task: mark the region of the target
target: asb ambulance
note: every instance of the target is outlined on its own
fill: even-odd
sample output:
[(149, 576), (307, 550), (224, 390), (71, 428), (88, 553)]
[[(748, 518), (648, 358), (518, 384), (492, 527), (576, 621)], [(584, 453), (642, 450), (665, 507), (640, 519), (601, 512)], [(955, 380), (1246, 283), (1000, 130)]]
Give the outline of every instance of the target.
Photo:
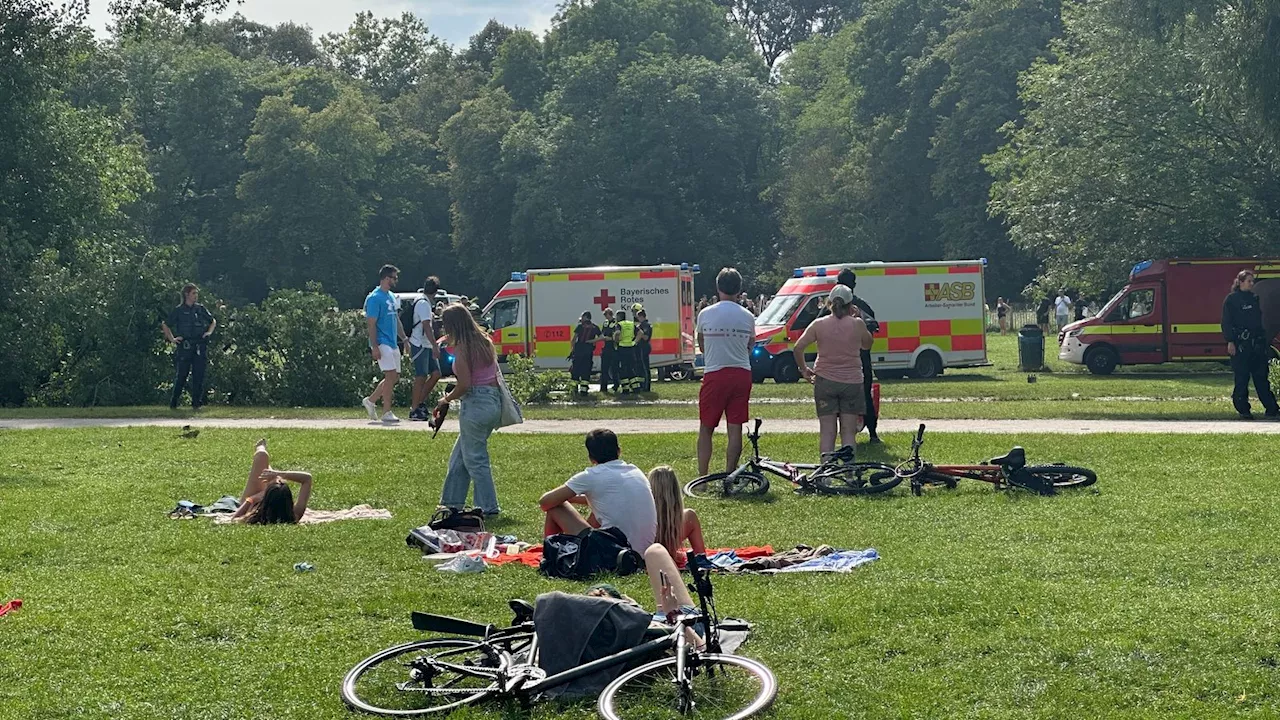
[[(589, 310), (596, 325), (603, 324), (603, 309), (625, 310), (629, 320), (634, 320), (633, 305), (642, 305), (653, 328), (650, 350), (650, 366), (659, 369), (659, 377), (675, 369), (691, 373), (695, 357), (693, 276), (699, 272), (699, 266), (662, 264), (649, 266), (552, 269), (535, 269), (515, 273), (485, 308), (483, 318), (491, 330), (493, 342), (501, 357), (516, 354), (533, 358), (537, 367), (543, 369), (569, 369), (573, 332), (581, 314)], [(602, 341), (596, 343), (596, 357), (600, 355), (603, 345)], [(598, 359), (593, 369), (599, 370)]]
[(1254, 270), (1257, 280), (1254, 291), (1258, 296), (1268, 337), (1274, 339), (1280, 330), (1280, 259), (1171, 259), (1141, 262), (1132, 269), (1128, 284), (1101, 309), (1097, 316), (1069, 324), (1059, 333), (1059, 360), (1086, 365), (1093, 374), (1108, 375), (1119, 365), (1228, 360), (1226, 341), (1221, 331), (1222, 306), (1239, 271)]
[(780, 383), (794, 383), (800, 378), (792, 352), (795, 342), (817, 316), (841, 269), (852, 269), (858, 277), (855, 292), (873, 308), (879, 325), (871, 352), (876, 373), (882, 377), (909, 373), (918, 378), (933, 378), (948, 368), (988, 366), (985, 338), (984, 273), (986, 260), (960, 261), (839, 264), (798, 268), (756, 320), (756, 343), (752, 355), (753, 379), (758, 383), (769, 377)]

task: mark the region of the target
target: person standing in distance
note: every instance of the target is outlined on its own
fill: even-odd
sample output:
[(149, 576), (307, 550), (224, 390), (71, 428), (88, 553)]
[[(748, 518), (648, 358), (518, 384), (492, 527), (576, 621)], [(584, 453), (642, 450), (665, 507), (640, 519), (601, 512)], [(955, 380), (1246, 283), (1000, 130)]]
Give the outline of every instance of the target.
[(651, 343), (653, 332), (653, 328), (647, 317), (646, 311), (640, 304), (636, 304), (633, 308), (635, 315), (637, 331), (637, 368), (640, 375), (640, 383), (639, 392), (651, 392), (651, 370), (650, 365)]
[(364, 308), (369, 342), (373, 359), (383, 373), (383, 377), (370, 396), (363, 398), (362, 403), (372, 421), (378, 420), (376, 401), (381, 397), (384, 413), (381, 418), (382, 422), (390, 424), (400, 422), (392, 412), (395, 385), (399, 380), (400, 356), (397, 339), (407, 347), (405, 332), (399, 321), (399, 302), (391, 290), (398, 280), (398, 267), (388, 264), (380, 269), (378, 286), (367, 295)]
[(190, 392), (193, 410), (198, 410), (204, 405), (204, 377), (207, 365), (207, 340), (217, 327), (217, 322), (203, 305), (198, 303), (199, 289), (195, 284), (189, 283), (182, 288), (182, 303), (171, 311), (161, 327), (167, 342), (176, 346), (174, 355), (176, 374), (170, 405), (170, 410), (176, 410), (189, 374), (191, 379)]
[(1073, 306), (1073, 302), (1064, 288), (1055, 299), (1054, 304), (1057, 324), (1057, 328), (1060, 332), (1070, 321), (1070, 314)]
[[(870, 443), (877, 444), (882, 442), (877, 433), (878, 421), (878, 413), (873, 400), (872, 390), (873, 380), (873, 370), (871, 352), (868, 347), (859, 351), (862, 367), (862, 379), (865, 403), (864, 425), (868, 431)], [(869, 332), (873, 335), (880, 329), (874, 311), (870, 305), (856, 294), (857, 277), (853, 270), (846, 268), (841, 270), (837, 277), (837, 284), (848, 288), (852, 295), (852, 303), (865, 323)], [(818, 314), (819, 319), (831, 314), (830, 303)]]
[(1268, 375), (1271, 341), (1264, 329), (1259, 298), (1253, 291), (1255, 276), (1252, 271), (1244, 270), (1238, 274), (1232, 285), (1232, 292), (1224, 299), (1221, 326), (1234, 375), (1233, 404), (1242, 420), (1254, 420), (1249, 402), (1248, 385), (1252, 378), (1259, 399), (1265, 410), (1266, 417), (1270, 419), (1280, 418), (1280, 407), (1270, 387)]
[(422, 290), (423, 296), (414, 302), (409, 344), (409, 350), (414, 369), (414, 376), (411, 405), (410, 420), (425, 421), (430, 418), (426, 403), (441, 376), (440, 353), (434, 328), (434, 317), (432, 302), (439, 288), (439, 279), (433, 275), (425, 279)]
[(619, 391), (619, 373), (617, 351), (617, 342), (620, 328), (614, 319), (614, 312), (612, 308), (603, 309), (604, 321), (600, 329), (603, 340), (603, 345), (601, 355), (600, 392), (604, 394), (607, 390), (611, 383), (615, 392)]
[(637, 331), (635, 322), (628, 320), (625, 310), (620, 310), (616, 315), (618, 320), (617, 365), (623, 395), (629, 395), (636, 391), (639, 380), (636, 370), (636, 357), (637, 353), (636, 342)]
[(705, 358), (705, 371), (699, 395), (699, 412), (700, 424), (697, 449), (700, 476), (708, 473), (713, 446), (713, 436), (722, 416), (727, 422), (726, 471), (732, 471), (738, 464), (742, 449), (742, 426), (749, 418), (749, 405), (752, 386), (750, 356), (755, 337), (755, 318), (735, 300), (742, 290), (742, 277), (735, 268), (724, 268), (717, 274), (716, 285), (720, 302), (708, 306), (698, 314), (696, 325), (697, 343)]
[(592, 321), (591, 312), (583, 312), (573, 333), (572, 348), (570, 356), (571, 366), (571, 377), (574, 383), (573, 388), (574, 394), (584, 396), (588, 395), (590, 391), (590, 380), (594, 358), (595, 343), (600, 334), (600, 330)]

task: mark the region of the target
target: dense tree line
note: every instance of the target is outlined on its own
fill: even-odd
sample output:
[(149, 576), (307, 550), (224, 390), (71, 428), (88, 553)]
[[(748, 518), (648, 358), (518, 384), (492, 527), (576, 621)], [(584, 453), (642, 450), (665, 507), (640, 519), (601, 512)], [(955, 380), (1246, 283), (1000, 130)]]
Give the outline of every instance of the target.
[(225, 0), (114, 0), (112, 33), (95, 39), (80, 17), (47, 0), (0, 0), (0, 270), (0, 401), (99, 402), (148, 399), (162, 364), (155, 326), (179, 281), (196, 280), (232, 309), (293, 289), (323, 292), (339, 307), (355, 307), (379, 264), (393, 260), (408, 280), (434, 272), (453, 290), (486, 297), (515, 268), (606, 263), (693, 262), (742, 266), (766, 292), (796, 263), (989, 257), (991, 293), (1034, 296), (1049, 284), (1108, 291), (1137, 260), (1158, 256), (1280, 253), (1280, 0), (1161, 0), (566, 0), (544, 36), (492, 22), (462, 47), (441, 42), (418, 17), (357, 14), (347, 31), (318, 37), (303, 24), (265, 26), (241, 17), (210, 21)]

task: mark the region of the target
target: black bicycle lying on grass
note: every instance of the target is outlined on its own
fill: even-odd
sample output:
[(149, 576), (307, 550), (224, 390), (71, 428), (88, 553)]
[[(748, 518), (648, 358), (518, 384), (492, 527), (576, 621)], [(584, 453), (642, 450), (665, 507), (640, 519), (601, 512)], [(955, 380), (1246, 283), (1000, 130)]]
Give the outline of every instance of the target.
[(820, 464), (790, 463), (776, 461), (760, 455), (759, 443), (762, 420), (757, 418), (751, 431), (745, 435), (752, 448), (752, 456), (735, 471), (711, 473), (695, 479), (685, 485), (684, 492), (687, 496), (697, 498), (711, 498), (762, 495), (768, 492), (770, 485), (766, 473), (785, 479), (794, 486), (797, 492), (807, 493), (857, 495), (885, 492), (898, 485), (901, 479), (895, 474), (893, 467), (882, 463), (854, 463), (854, 447), (847, 446), (831, 453), (824, 453)]
[(976, 465), (934, 465), (921, 459), (920, 453), (924, 440), (925, 425), (921, 424), (913, 441), (911, 456), (895, 469), (896, 478), (909, 480), (912, 493), (919, 496), (926, 485), (941, 485), (953, 490), (960, 479), (971, 479), (992, 483), (997, 489), (1022, 488), (1044, 495), (1054, 495), (1058, 489), (1085, 487), (1094, 484), (1098, 478), (1092, 470), (1060, 464), (1030, 466), (1026, 464), (1025, 450), (1017, 445), (1007, 454)]
[[(777, 682), (771, 670), (755, 660), (720, 652), (721, 630), (747, 630), (749, 625), (717, 618), (708, 572), (690, 565), (694, 581), (688, 588), (698, 596), (702, 612), (679, 615), (675, 627), (651, 629), (644, 644), (550, 676), (538, 667), (538, 642), (533, 623), (533, 605), (519, 599), (509, 602), (515, 616), (512, 626), (500, 629), (450, 617), (421, 613), (411, 615), (415, 629), (468, 636), (420, 641), (390, 647), (363, 660), (348, 672), (341, 686), (342, 699), (350, 708), (379, 715), (408, 717), (444, 713), (486, 699), (515, 699), (527, 706), (544, 691), (605, 669), (647, 661), (622, 673), (602, 691), (596, 706), (600, 715), (609, 720), (675, 717), (741, 720), (767, 709), (777, 694)], [(699, 647), (687, 639), (694, 626), (705, 626), (705, 646)]]

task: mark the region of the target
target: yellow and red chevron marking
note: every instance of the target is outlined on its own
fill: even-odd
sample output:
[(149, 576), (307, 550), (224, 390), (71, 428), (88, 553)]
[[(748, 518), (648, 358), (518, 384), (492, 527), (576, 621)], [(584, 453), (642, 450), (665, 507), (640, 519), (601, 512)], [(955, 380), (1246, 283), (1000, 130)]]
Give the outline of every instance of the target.
[[(922, 345), (932, 345), (945, 352), (979, 351), (983, 349), (985, 338), (981, 319), (974, 318), (910, 321), (881, 321), (873, 340), (872, 352), (913, 352)], [(780, 331), (769, 339), (764, 348), (772, 355), (790, 351), (802, 333), (798, 330), (788, 332)]]
[(549, 282), (594, 281), (627, 280), (670, 279), (679, 277), (679, 270), (652, 271), (576, 272), (562, 273), (531, 273), (528, 277), (528, 281)]
[[(981, 265), (969, 265), (901, 267), (890, 266), (884, 267), (858, 268), (854, 271), (860, 276), (891, 276), (929, 274), (975, 274), (981, 272)], [(806, 278), (814, 277), (830, 278), (832, 284), (841, 268), (826, 268), (826, 276), (819, 276), (816, 268), (806, 268), (801, 271)]]

